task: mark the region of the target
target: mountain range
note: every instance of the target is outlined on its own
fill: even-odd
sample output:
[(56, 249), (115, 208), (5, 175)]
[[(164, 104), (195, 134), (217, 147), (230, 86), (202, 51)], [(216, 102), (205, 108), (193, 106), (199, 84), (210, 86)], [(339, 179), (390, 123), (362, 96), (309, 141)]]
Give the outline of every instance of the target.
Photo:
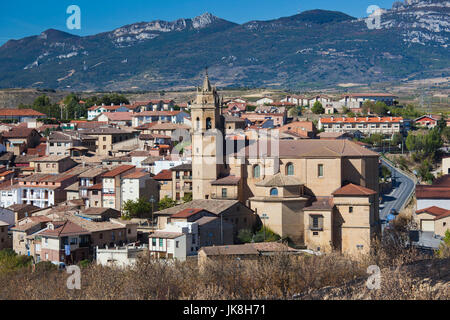
[(396, 2), (391, 9), (382, 9), (379, 26), (370, 28), (366, 19), (352, 17), (341, 12), (314, 10), (269, 21), (251, 21), (242, 25), (221, 19), (209, 13), (190, 19), (180, 19), (172, 22), (158, 21), (136, 23), (95, 35), (82, 37), (52, 29), (44, 31), (39, 35), (9, 41), (0, 47), (0, 88), (46, 88), (85, 91), (136, 91), (192, 88), (200, 83), (204, 68), (208, 67), (211, 80), (220, 87), (279, 87), (291, 89), (329, 87), (344, 83), (363, 83), (396, 82), (446, 76), (450, 75), (450, 55), (449, 44), (450, 22), (450, 0), (408, 0), (404, 2)]

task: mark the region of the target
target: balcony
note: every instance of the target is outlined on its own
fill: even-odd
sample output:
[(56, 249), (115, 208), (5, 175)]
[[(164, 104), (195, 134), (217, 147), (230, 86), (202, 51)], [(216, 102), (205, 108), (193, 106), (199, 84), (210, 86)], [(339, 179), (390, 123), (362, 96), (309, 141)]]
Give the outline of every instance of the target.
[(311, 226), (310, 225), (309, 230), (314, 231), (323, 231), (323, 227), (317, 226)]

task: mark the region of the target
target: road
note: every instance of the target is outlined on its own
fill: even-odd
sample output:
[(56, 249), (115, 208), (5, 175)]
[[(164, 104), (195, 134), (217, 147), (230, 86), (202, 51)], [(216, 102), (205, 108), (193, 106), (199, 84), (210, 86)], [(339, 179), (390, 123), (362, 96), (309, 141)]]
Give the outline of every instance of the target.
[(396, 168), (392, 166), (387, 162), (384, 159), (380, 158), (384, 166), (385, 166), (391, 171), (393, 180), (393, 188), (390, 194), (382, 194), (383, 200), (383, 204), (380, 204), (380, 219), (385, 219), (392, 209), (394, 209), (398, 212), (400, 211), (405, 203), (408, 199), (408, 197), (415, 187), (415, 181), (411, 178), (409, 176), (405, 175)]

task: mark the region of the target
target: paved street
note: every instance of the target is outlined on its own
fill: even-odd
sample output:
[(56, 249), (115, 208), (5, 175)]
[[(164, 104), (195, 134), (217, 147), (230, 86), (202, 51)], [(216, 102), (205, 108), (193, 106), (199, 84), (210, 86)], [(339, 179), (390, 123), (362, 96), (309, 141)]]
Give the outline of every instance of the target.
[(383, 204), (379, 204), (382, 206), (380, 210), (380, 219), (385, 219), (390, 212), (392, 208), (399, 212), (403, 205), (407, 200), (410, 193), (415, 187), (415, 182), (409, 177), (397, 170), (397, 168), (393, 167), (388, 163), (381, 158), (382, 163), (391, 171), (393, 180), (393, 189), (390, 194), (383, 195)]

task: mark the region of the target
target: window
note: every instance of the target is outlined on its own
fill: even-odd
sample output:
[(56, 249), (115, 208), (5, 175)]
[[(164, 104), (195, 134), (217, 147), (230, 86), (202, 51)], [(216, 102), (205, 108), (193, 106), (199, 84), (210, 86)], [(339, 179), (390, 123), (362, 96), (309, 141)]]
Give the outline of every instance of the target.
[(319, 164), (318, 167), (318, 177), (323, 177), (324, 173), (324, 171), (323, 164)]
[(222, 188), (222, 198), (226, 198), (227, 196), (227, 188)]
[(323, 216), (319, 215), (310, 215), (310, 230), (315, 231), (319, 231), (323, 230)]
[(103, 234), (101, 232), (99, 235), (99, 239), (103, 239)]
[(206, 130), (208, 130), (212, 128), (212, 123), (211, 118), (208, 117), (206, 120)]
[(196, 126), (197, 130), (200, 130), (200, 119), (201, 118), (197, 117), (196, 122)]
[(270, 191), (270, 196), (278, 196), (278, 189), (276, 188), (272, 188)]
[(152, 246), (154, 246), (155, 248), (156, 244), (156, 238), (152, 238)]
[(353, 213), (353, 208), (351, 205), (349, 208), (349, 213)]
[(159, 240), (159, 247), (163, 247), (163, 240), (161, 237)]
[(179, 248), (179, 241), (176, 241), (176, 248)]
[(70, 241), (70, 245), (76, 245), (78, 243), (78, 239), (76, 238), (71, 238)]
[(295, 175), (294, 174), (294, 165), (292, 163), (288, 163), (286, 166), (286, 175), (291, 176)]
[(255, 165), (253, 169), (253, 174), (254, 178), (260, 178), (260, 167), (259, 165)]

